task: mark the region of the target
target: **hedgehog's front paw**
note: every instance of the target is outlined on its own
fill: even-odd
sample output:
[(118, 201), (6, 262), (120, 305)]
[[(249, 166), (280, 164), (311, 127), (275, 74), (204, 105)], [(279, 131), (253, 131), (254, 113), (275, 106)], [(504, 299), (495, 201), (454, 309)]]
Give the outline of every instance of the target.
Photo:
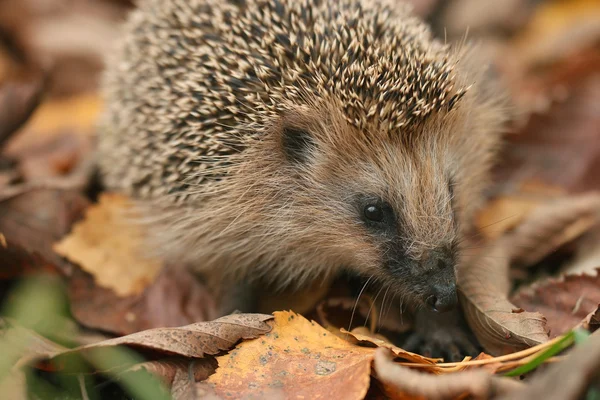
[(451, 362), (460, 361), (466, 356), (476, 356), (480, 351), (478, 343), (474, 336), (469, 330), (459, 310), (443, 313), (438, 313), (427, 310), (422, 310), (416, 313), (415, 320), (415, 331), (407, 338), (402, 347), (406, 350), (411, 351), (425, 356), (438, 358), (439, 357)]

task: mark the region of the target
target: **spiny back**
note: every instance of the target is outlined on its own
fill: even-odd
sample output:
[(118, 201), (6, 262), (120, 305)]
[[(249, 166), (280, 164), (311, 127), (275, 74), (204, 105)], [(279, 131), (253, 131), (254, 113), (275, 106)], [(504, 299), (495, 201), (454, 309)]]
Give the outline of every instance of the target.
[(271, 123), (285, 110), (317, 102), (339, 105), (347, 122), (367, 134), (405, 134), (437, 111), (449, 111), (466, 89), (454, 87), (454, 60), (449, 59), (445, 47), (432, 40), (426, 26), (393, 1), (361, 0), (257, 0), (237, 1), (209, 0), (145, 0), (126, 26), (126, 38), (109, 66), (106, 81), (107, 111), (101, 124), (100, 159), (108, 186), (145, 198), (155, 198), (167, 194), (180, 201), (201, 192), (200, 187), (227, 176), (228, 166), (236, 163), (249, 143), (248, 138), (266, 134)]

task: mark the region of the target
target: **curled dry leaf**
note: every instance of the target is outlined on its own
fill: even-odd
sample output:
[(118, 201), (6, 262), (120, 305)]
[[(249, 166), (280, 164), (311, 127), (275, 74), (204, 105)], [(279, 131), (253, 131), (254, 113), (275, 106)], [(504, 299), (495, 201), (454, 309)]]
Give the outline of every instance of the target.
[(545, 317), (539, 313), (524, 312), (510, 302), (507, 297), (510, 286), (508, 275), (509, 260), (506, 256), (508, 252), (504, 246), (505, 241), (500, 241), (484, 255), (477, 258), (469, 264), (462, 266), (458, 272), (459, 297), (465, 317), (474, 334), (486, 351), (494, 355), (503, 354), (533, 346), (548, 341), (548, 336)]
[(600, 304), (599, 304), (594, 311), (589, 314), (581, 323), (581, 327), (589, 331), (589, 332), (593, 332), (597, 331), (600, 326)]
[(596, 310), (600, 301), (600, 273), (598, 269), (595, 276), (583, 275), (569, 275), (556, 279), (550, 279), (536, 283), (531, 286), (521, 290), (511, 297), (511, 301), (522, 308), (540, 312), (547, 318), (552, 337), (562, 335), (575, 327), (592, 312)]
[(194, 399), (195, 393), (195, 383), (206, 380), (210, 375), (214, 373), (217, 367), (217, 361), (212, 357), (208, 357), (201, 359), (190, 359), (179, 357), (174, 357), (161, 360), (151, 361), (138, 364), (127, 371), (134, 371), (145, 370), (156, 376), (160, 377), (164, 384), (170, 389), (173, 400)]
[(383, 385), (386, 392), (392, 394), (391, 398), (405, 398), (450, 399), (466, 396), (471, 396), (477, 398), (489, 398), (493, 395), (504, 393), (511, 393), (521, 388), (522, 383), (506, 378), (500, 378), (483, 371), (471, 371), (457, 372), (449, 375), (437, 376), (417, 371), (393, 363), (393, 353), (386, 349), (380, 348), (375, 352), (374, 365), (374, 372), (376, 377)]
[(163, 265), (162, 260), (142, 256), (148, 252), (143, 250), (143, 231), (128, 218), (131, 211), (131, 203), (125, 196), (114, 194), (103, 194), (100, 199), (99, 204), (89, 207), (86, 213), (85, 220), (76, 224), (71, 233), (54, 246), (56, 252), (81, 266), (86, 271), (93, 275), (100, 286), (113, 289), (118, 295), (123, 296), (141, 293), (155, 278)]
[(75, 353), (83, 353), (116, 346), (129, 346), (155, 352), (177, 355), (186, 357), (201, 358), (207, 354), (214, 355), (220, 351), (230, 349), (241, 339), (248, 339), (257, 337), (270, 331), (272, 326), (267, 322), (274, 316), (259, 314), (233, 314), (208, 322), (203, 322), (175, 328), (156, 328), (113, 339), (76, 348), (57, 355), (51, 359)]
[(598, 222), (600, 215), (600, 195), (595, 192), (581, 195), (565, 197), (535, 209), (515, 230), (506, 240), (505, 248), (509, 250), (507, 256), (511, 257), (512, 262), (527, 266), (534, 264), (564, 244), (574, 239), (587, 231)]
[(259, 339), (241, 343), (237, 348), (225, 355), (216, 358), (220, 367), (202, 386), (202, 390), (224, 398), (281, 398), (294, 398), (317, 399), (332, 394), (337, 398), (349, 400), (356, 399), (363, 399), (369, 387), (371, 365), (374, 349), (355, 346), (337, 337), (320, 326), (292, 312), (276, 312), (273, 330)]
[(564, 361), (551, 365), (545, 373), (535, 376), (529, 385), (521, 390), (499, 397), (503, 400), (556, 399), (583, 399), (589, 386), (593, 384), (597, 385), (600, 379), (600, 332), (596, 331), (587, 341), (573, 350)]
[(342, 333), (346, 336), (346, 340), (355, 344), (361, 344), (368, 343), (373, 345), (391, 350), (395, 356), (395, 357), (403, 359), (408, 361), (425, 364), (430, 364), (434, 367), (436, 362), (441, 361), (441, 359), (436, 359), (425, 357), (415, 353), (409, 352), (392, 344), (392, 343), (373, 337), (354, 332), (349, 332), (342, 328)]
[(461, 292), (461, 303), (470, 326), (482, 345), (492, 354), (497, 354), (517, 350), (544, 342), (548, 339), (548, 329), (545, 317), (539, 313), (524, 312), (508, 300), (507, 296), (510, 286), (508, 278), (508, 270), (510, 263), (518, 262), (527, 265), (538, 261), (558, 247), (580, 235), (597, 223), (600, 209), (600, 198), (597, 193), (568, 197), (538, 208), (516, 228), (509, 234), (496, 241), (492, 248), (461, 269), (458, 275)]

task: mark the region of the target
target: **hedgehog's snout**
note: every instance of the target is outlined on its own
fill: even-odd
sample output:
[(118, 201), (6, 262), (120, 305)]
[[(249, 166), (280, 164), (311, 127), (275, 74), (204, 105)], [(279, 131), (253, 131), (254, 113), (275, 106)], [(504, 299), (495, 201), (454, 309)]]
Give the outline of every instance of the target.
[(450, 283), (435, 284), (431, 287), (431, 291), (427, 297), (426, 303), (435, 311), (440, 312), (445, 312), (454, 309), (457, 304), (457, 297), (456, 286), (454, 282), (448, 282)]
[(421, 258), (421, 267), (426, 270), (425, 277), (427, 284), (428, 290), (425, 291), (425, 303), (431, 307), (434, 311), (443, 312), (453, 309), (457, 304), (456, 278), (455, 275), (455, 260), (450, 251), (432, 251)]

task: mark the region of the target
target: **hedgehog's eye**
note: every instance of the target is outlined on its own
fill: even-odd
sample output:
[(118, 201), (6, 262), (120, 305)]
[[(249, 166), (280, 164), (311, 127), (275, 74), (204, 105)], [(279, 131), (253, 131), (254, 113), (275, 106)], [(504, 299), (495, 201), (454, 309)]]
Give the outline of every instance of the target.
[(364, 217), (368, 220), (374, 222), (382, 222), (384, 218), (384, 210), (378, 205), (373, 204), (369, 204), (364, 207), (363, 212)]

